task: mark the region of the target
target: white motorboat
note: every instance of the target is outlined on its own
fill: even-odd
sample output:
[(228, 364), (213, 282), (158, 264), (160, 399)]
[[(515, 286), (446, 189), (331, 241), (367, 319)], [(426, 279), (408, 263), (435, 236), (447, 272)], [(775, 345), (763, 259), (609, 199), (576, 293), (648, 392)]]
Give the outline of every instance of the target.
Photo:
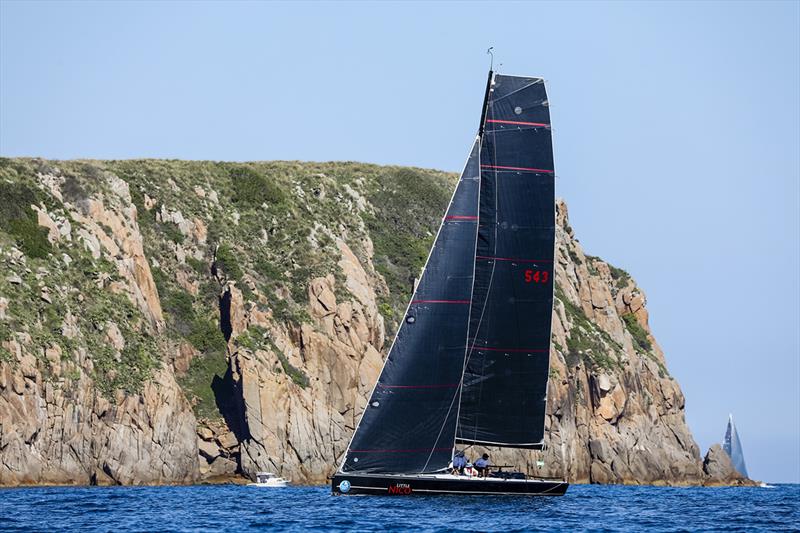
[(268, 472), (256, 472), (256, 481), (247, 485), (249, 486), (271, 488), (279, 488), (288, 486), (290, 481), (276, 475), (276, 474)]

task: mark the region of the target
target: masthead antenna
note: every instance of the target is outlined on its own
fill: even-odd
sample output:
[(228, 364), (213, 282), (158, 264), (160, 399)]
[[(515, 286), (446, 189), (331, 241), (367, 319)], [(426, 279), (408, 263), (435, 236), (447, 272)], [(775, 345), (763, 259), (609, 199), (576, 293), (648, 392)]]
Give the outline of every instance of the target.
[(491, 47), (489, 47), (486, 52), (489, 56), (490, 54), (490, 71), (494, 70), (493, 69), (493, 58), (494, 60), (492, 49), (493, 51), (493, 46)]

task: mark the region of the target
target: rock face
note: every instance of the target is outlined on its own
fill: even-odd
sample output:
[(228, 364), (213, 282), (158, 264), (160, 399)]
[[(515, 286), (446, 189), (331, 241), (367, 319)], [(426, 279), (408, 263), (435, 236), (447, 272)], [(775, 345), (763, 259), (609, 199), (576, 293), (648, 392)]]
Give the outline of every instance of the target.
[(159, 370), (140, 395), (129, 395), (113, 403), (91, 392), (91, 385), (82, 379), (66, 390), (46, 381), (29, 356), (16, 371), (4, 364), (0, 378), (0, 425), (2, 429), (0, 480), (1, 485), (33, 484), (128, 484), (189, 483), (197, 480), (197, 461), (194, 444), (195, 422), (186, 399), (170, 372)]
[[(46, 228), (48, 241), (77, 251), (54, 258), (55, 268), (38, 266), (33, 276), (32, 261), (15, 248), (3, 247), (5, 269), (18, 272), (10, 282), (8, 313), (2, 317), (7, 332), (11, 320), (20, 329), (3, 337), (0, 371), (0, 484), (50, 483), (63, 484), (125, 484), (191, 482), (197, 479), (196, 446), (193, 442), (196, 422), (187, 399), (169, 369), (158, 363), (136, 395), (117, 392), (101, 395), (96, 382), (98, 376), (123, 379), (116, 370), (95, 372), (96, 368), (108, 362), (91, 350), (104, 346), (103, 354), (116, 361), (131, 355), (120, 327), (112, 319), (113, 313), (82, 318), (98, 342), (88, 344), (77, 320), (87, 299), (77, 283), (71, 286), (58, 284), (52, 270), (68, 267), (84, 251), (99, 260), (105, 257), (106, 272), (92, 272), (86, 296), (97, 290), (119, 295), (131, 305), (127, 313), (140, 312), (142, 321), (130, 320), (138, 335), (128, 334), (132, 343), (140, 335), (155, 335), (163, 325), (162, 312), (149, 264), (144, 255), (142, 241), (127, 184), (115, 176), (108, 176), (109, 194), (82, 199), (77, 205), (66, 201), (58, 215), (49, 215), (45, 207), (30, 206), (37, 212), (38, 224)], [(60, 186), (64, 179), (42, 177), (42, 182), (56, 198), (61, 199)], [(28, 309), (27, 294), (39, 294), (38, 308)], [(50, 330), (34, 327), (41, 321), (51, 321)], [(83, 309), (91, 314), (94, 306)]]
[[(0, 257), (5, 271), (0, 288), (0, 485), (47, 483), (90, 484), (187, 483), (249, 477), (264, 469), (303, 483), (322, 483), (340, 461), (380, 370), (392, 334), (424, 260), (453, 179), (432, 171), (353, 164), (132, 162), (55, 162), (0, 159), (0, 195), (18, 199), (19, 210), (0, 211)], [(724, 455), (712, 447), (704, 462), (684, 420), (684, 399), (649, 329), (645, 294), (625, 272), (584, 253), (569, 224), (565, 204), (558, 203), (556, 292), (546, 434), (549, 448), (543, 452), (490, 450), (493, 460), (581, 483), (738, 484)]]
[(309, 309), (315, 324), (303, 324), (295, 332), (272, 326), (269, 322), (262, 324), (289, 365), (303, 369), (311, 379), (304, 388), (285, 373), (275, 373), (273, 369), (281, 363), (275, 354), (262, 350), (251, 351), (240, 348), (233, 353), (231, 360), (234, 378), (241, 391), (243, 402), (243, 417), (248, 436), (242, 444), (241, 467), (244, 474), (253, 477), (256, 472), (266, 470), (279, 472), (292, 478), (307, 481), (322, 482), (345, 451), (352, 432), (382, 365), (381, 349), (384, 341), (383, 319), (377, 310), (374, 291), (365, 281), (369, 277), (348, 247), (340, 242), (347, 286), (359, 287), (354, 300), (337, 303), (333, 276), (313, 279), (309, 287)]
[(706, 476), (706, 484), (711, 485), (721, 485), (725, 486), (736, 485), (755, 485), (756, 483), (746, 478), (739, 473), (733, 465), (731, 459), (719, 444), (714, 444), (708, 451), (703, 461), (703, 470)]

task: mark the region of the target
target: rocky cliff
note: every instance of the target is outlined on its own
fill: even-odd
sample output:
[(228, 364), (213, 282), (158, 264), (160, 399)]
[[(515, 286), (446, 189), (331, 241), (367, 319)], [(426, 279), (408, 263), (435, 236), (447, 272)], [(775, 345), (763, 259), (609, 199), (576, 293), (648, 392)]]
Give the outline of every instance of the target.
[[(388, 343), (426, 256), (455, 176), (435, 171), (345, 163), (225, 163), (165, 161), (47, 161), (31, 159), (0, 159), (0, 413), (0, 484), (52, 483), (101, 484), (188, 483), (274, 470), (299, 482), (323, 482), (339, 461), (381, 367)], [(703, 461), (684, 419), (684, 399), (649, 328), (645, 295), (626, 272), (584, 253), (569, 224), (565, 204), (558, 203), (557, 309), (554, 316), (547, 426), (549, 447), (545, 452), (497, 451), (494, 459), (577, 482), (682, 484), (738, 483), (716, 452)]]

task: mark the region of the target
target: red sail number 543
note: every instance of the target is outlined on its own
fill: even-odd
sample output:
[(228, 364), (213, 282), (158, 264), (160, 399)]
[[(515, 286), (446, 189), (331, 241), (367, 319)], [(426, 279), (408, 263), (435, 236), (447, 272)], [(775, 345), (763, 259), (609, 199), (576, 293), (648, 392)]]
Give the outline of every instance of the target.
[(524, 271), (525, 279), (525, 283), (547, 283), (549, 278), (549, 271), (536, 271), (528, 269)]

